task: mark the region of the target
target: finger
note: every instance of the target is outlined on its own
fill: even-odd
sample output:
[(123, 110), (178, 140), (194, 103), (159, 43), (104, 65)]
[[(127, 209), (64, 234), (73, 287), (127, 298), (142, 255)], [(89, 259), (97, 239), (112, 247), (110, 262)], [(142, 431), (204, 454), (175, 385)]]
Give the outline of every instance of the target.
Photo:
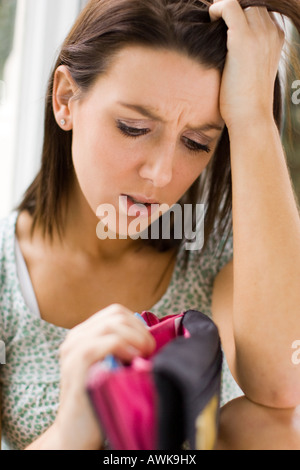
[(215, 21), (222, 18), (230, 29), (235, 29), (239, 30), (248, 27), (248, 24), (244, 12), (242, 8), (237, 0), (216, 0), (209, 10), (211, 21)]
[[(74, 338), (79, 337), (86, 332), (101, 325), (106, 326), (108, 322), (112, 323), (113, 322), (130, 322), (134, 324), (136, 319), (133, 312), (121, 305), (117, 304), (112, 304), (91, 316), (85, 321), (73, 328), (70, 332), (69, 336), (71, 336)], [(137, 327), (141, 327), (140, 323)]]
[(90, 324), (85, 326), (81, 331), (85, 334), (88, 332), (92, 333), (92, 331), (99, 335), (110, 334), (108, 333), (113, 332), (122, 331), (122, 328), (127, 328), (131, 330), (135, 336), (145, 340), (149, 337), (148, 329), (143, 322), (140, 321), (133, 313), (129, 313), (122, 311), (117, 312), (96, 316)]
[(114, 315), (121, 315), (125, 317), (123, 318), (129, 318), (134, 317), (134, 312), (133, 312), (124, 306), (120, 304), (112, 304), (107, 307), (99, 311), (90, 317), (85, 323), (86, 326), (95, 325), (101, 320), (105, 321), (104, 320), (113, 316)]
[(248, 24), (252, 30), (256, 30), (260, 28), (260, 29), (264, 27), (264, 23), (263, 18), (261, 12), (262, 7), (249, 7), (245, 9), (244, 8), (244, 13), (247, 20)]
[[(96, 341), (101, 344), (105, 341), (107, 337), (113, 336), (119, 338), (120, 342), (125, 342), (134, 349), (142, 356), (146, 356), (150, 355), (155, 347), (155, 340), (149, 331), (144, 327), (140, 331), (130, 326), (116, 323), (117, 324), (111, 324), (106, 327), (101, 325), (98, 329), (94, 329), (75, 336), (70, 336), (61, 347), (60, 350), (61, 356), (71, 355), (80, 348), (82, 344), (88, 344)], [(113, 353), (113, 351), (108, 351), (109, 355)]]
[(283, 35), (285, 36), (285, 32), (284, 30), (285, 26), (284, 19), (285, 18), (280, 15), (273, 12), (268, 12), (267, 8), (263, 8), (259, 11), (265, 23), (268, 27), (274, 28), (274, 25), (278, 32), (279, 32), (280, 36)]
[(83, 382), (90, 367), (96, 363), (105, 359), (108, 355), (112, 355), (121, 360), (122, 361), (130, 363), (134, 358), (140, 355), (139, 351), (133, 347), (131, 343), (124, 338), (114, 334), (104, 336), (100, 341), (96, 338), (89, 339), (89, 340), (77, 345), (77, 347), (72, 349), (72, 352), (65, 355), (61, 355), (61, 374), (64, 379), (76, 384), (76, 386), (83, 386)]
[(81, 327), (69, 333), (65, 341), (61, 347), (61, 351), (63, 355), (70, 354), (77, 349), (79, 345), (84, 344), (89, 341), (94, 341), (95, 338), (100, 344), (105, 337), (113, 334), (117, 336), (122, 340), (127, 341), (131, 346), (139, 351), (141, 355), (150, 355), (155, 347), (155, 340), (148, 330), (141, 321), (132, 315), (115, 313), (108, 315), (99, 315), (97, 322), (85, 322)]
[[(142, 325), (142, 329), (137, 329), (135, 324), (134, 326), (123, 324), (113, 324), (108, 330), (105, 335), (115, 335), (120, 338), (120, 340), (124, 341), (130, 346), (139, 352), (139, 354), (143, 356), (147, 356), (152, 353), (155, 346), (155, 341), (153, 337), (149, 331)], [(101, 339), (103, 337), (101, 334)]]
[(254, 33), (258, 35), (260, 33), (274, 34), (274, 38), (277, 44), (277, 39), (279, 38), (283, 45), (285, 38), (285, 34), (283, 29), (279, 25), (274, 15), (268, 12), (267, 8), (263, 7), (250, 7), (245, 10), (245, 15), (247, 19), (250, 28)]
[(269, 28), (270, 26), (274, 27), (274, 23), (271, 16), (266, 7), (249, 7), (244, 10), (244, 12), (246, 17), (249, 25), (253, 30), (260, 28)]

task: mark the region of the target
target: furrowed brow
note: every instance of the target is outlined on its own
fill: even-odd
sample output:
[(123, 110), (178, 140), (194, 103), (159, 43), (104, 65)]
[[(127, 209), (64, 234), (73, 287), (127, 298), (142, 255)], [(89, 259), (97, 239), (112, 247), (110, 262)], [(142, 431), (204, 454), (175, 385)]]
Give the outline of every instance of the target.
[[(166, 122), (163, 118), (156, 113), (151, 107), (147, 106), (143, 106), (135, 104), (131, 104), (122, 102), (118, 102), (117, 104), (128, 109), (135, 111), (147, 118), (157, 121), (162, 122)], [(189, 127), (189, 131), (190, 130), (197, 132), (206, 132), (212, 130), (222, 131), (223, 130), (223, 126), (219, 124), (215, 123), (211, 122), (213, 123), (207, 123), (201, 126), (197, 127)]]
[(137, 112), (145, 117), (149, 118), (156, 121), (164, 122), (163, 118), (156, 113), (153, 109), (147, 106), (143, 106), (139, 105), (126, 103), (122, 102), (118, 102), (119, 105), (126, 108)]
[(207, 123), (202, 126), (198, 127), (190, 127), (190, 130), (197, 132), (203, 132), (213, 130), (221, 131), (225, 128), (224, 127), (218, 124), (214, 123)]

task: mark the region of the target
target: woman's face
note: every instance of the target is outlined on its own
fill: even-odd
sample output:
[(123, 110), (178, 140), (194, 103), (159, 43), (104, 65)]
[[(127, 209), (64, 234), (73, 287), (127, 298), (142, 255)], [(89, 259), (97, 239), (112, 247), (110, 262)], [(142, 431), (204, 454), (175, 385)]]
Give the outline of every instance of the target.
[[(73, 100), (70, 105), (73, 134), (73, 163), (82, 194), (95, 214), (100, 205), (109, 204), (115, 207), (117, 218), (127, 216), (126, 221), (130, 222), (133, 209), (141, 209), (136, 215), (142, 216), (145, 227), (151, 223), (151, 207), (146, 204), (157, 203), (171, 207), (180, 199), (205, 168), (212, 157), (224, 126), (219, 110), (220, 73), (216, 70), (206, 68), (190, 58), (173, 51), (152, 49), (131, 46), (121, 50), (114, 60), (107, 73), (100, 77), (89, 91), (78, 100)], [(147, 211), (136, 203), (143, 203)], [(152, 208), (152, 218), (156, 211)], [(119, 225), (118, 232), (122, 231)]]

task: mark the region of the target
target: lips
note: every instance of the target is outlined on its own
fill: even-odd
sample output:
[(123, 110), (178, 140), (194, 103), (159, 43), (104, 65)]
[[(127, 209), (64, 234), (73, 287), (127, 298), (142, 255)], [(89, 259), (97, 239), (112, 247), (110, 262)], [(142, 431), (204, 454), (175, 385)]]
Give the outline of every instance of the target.
[(159, 205), (154, 199), (149, 199), (143, 196), (137, 195), (128, 195), (122, 194), (120, 200), (120, 207), (122, 212), (131, 217), (139, 216), (140, 217), (149, 217), (158, 211)]
[(146, 205), (155, 204), (159, 204), (159, 202), (153, 199), (151, 199), (141, 195), (126, 195), (127, 197), (131, 199), (134, 204), (142, 204)]

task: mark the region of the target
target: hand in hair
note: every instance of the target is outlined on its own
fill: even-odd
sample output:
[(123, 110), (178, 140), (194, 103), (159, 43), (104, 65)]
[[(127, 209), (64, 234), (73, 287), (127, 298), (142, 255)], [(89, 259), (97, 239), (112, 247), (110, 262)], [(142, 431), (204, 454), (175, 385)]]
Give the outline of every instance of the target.
[(221, 113), (229, 130), (236, 125), (243, 126), (247, 123), (259, 120), (265, 117), (272, 119), (273, 111), (274, 86), (285, 36), (282, 30), (272, 15), (268, 11), (266, 7), (249, 7), (244, 11), (237, 0), (216, 0), (209, 10), (212, 22), (222, 17), (228, 28), (228, 37), (227, 42), (228, 52), (222, 82), (220, 100)]

